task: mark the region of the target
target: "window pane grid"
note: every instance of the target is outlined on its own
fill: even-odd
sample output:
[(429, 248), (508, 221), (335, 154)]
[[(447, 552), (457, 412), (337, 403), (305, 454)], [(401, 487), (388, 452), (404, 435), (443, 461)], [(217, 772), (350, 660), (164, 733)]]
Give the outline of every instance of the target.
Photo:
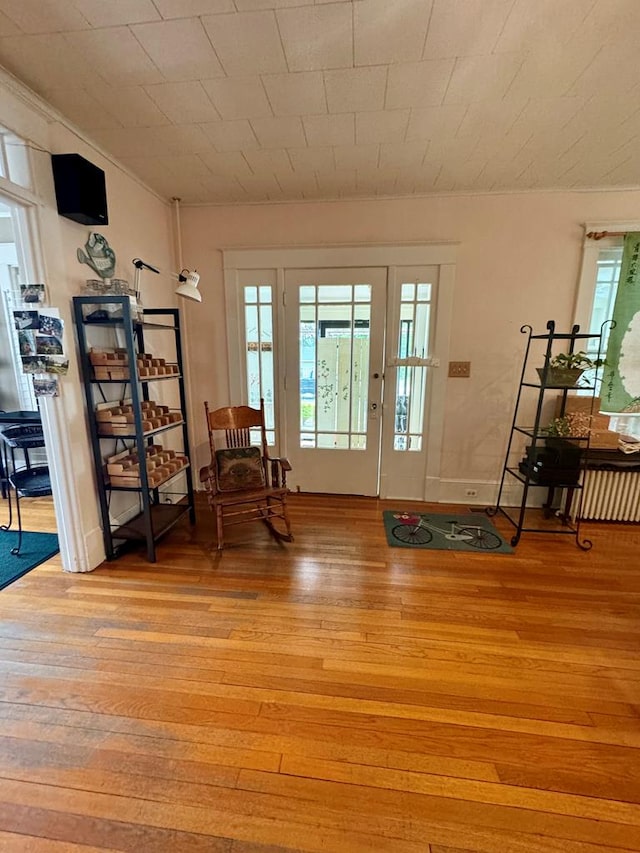
[(369, 343), (371, 299), (371, 285), (304, 285), (299, 287), (299, 344), (300, 446), (339, 449), (366, 449), (366, 432), (368, 405)]
[(272, 285), (252, 285), (244, 287), (246, 360), (247, 397), (249, 406), (259, 409), (261, 397), (265, 404), (265, 423), (267, 430), (267, 439), (270, 446), (275, 445), (275, 390), (274, 369)]
[[(422, 449), (422, 437), (427, 375), (427, 367), (401, 365), (396, 370), (396, 393), (395, 408), (394, 451), (418, 451)], [(429, 353), (429, 339), (431, 284), (417, 283), (402, 283), (400, 295), (400, 318), (398, 332), (397, 353), (399, 358), (424, 357)]]

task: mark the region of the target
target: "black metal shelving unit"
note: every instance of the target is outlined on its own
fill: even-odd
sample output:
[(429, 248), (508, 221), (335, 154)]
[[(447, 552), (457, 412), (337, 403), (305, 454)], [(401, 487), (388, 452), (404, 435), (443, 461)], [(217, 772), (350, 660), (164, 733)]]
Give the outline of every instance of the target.
[[(183, 453), (190, 459), (179, 311), (172, 308), (144, 309), (140, 318), (132, 315), (130, 297), (94, 295), (73, 297), (74, 316), (79, 345), (82, 375), (87, 406), (90, 435), (96, 475), (106, 557), (112, 561), (135, 543), (145, 542), (148, 562), (156, 562), (156, 542), (182, 519), (188, 516), (191, 523), (195, 523), (194, 495), (191, 468), (189, 463), (156, 487), (150, 485), (146, 465), (140, 465), (140, 486), (112, 486), (105, 472), (105, 458), (114, 453), (104, 453), (104, 442), (119, 442), (144, 458), (146, 445), (151, 445), (158, 434), (175, 429), (181, 429)], [(128, 356), (129, 379), (95, 379), (89, 355), (91, 328), (119, 328), (123, 330), (123, 344)], [(95, 413), (96, 403), (105, 401), (101, 385), (128, 385), (134, 413), (134, 424), (131, 433), (117, 436), (102, 434)], [(145, 352), (145, 330), (162, 331), (173, 336), (178, 373), (167, 376), (138, 377), (136, 369), (136, 355)], [(149, 384), (171, 380), (178, 382), (181, 420), (149, 431), (143, 432), (142, 401), (149, 401)], [(139, 513), (122, 523), (114, 524), (109, 516), (111, 494), (116, 492), (132, 492), (140, 495)], [(184, 474), (186, 486), (184, 492), (170, 493), (159, 489)], [(162, 503), (168, 495), (179, 498), (176, 503)], [(102, 398), (96, 399), (96, 390)]]
[[(529, 452), (532, 459), (536, 457), (536, 449), (543, 447), (550, 437), (541, 423), (546, 395), (550, 391), (562, 394), (558, 416), (562, 417), (565, 413), (567, 396), (570, 391), (589, 391), (591, 395), (591, 414), (594, 414), (596, 377), (589, 383), (579, 385), (553, 384), (549, 382), (549, 362), (557, 350), (556, 344), (560, 344), (564, 352), (572, 353), (579, 349), (578, 342), (597, 341), (599, 359), (603, 333), (580, 333), (578, 325), (574, 325), (569, 333), (556, 333), (554, 320), (546, 323), (547, 334), (534, 334), (531, 326), (523, 325), (519, 331), (528, 336), (511, 428), (496, 505), (486, 510), (491, 516), (500, 513), (516, 528), (510, 544), (515, 547), (524, 533), (560, 534), (573, 536), (581, 549), (588, 550), (592, 547), (592, 541), (580, 537), (580, 522), (583, 486), (580, 479), (564, 482), (560, 479), (549, 482), (539, 482), (535, 477), (530, 466), (525, 466), (524, 472), (510, 463), (514, 436), (523, 435), (530, 439)], [(575, 525), (566, 513), (561, 513), (556, 526), (526, 526), (528, 496), (531, 489), (546, 489), (548, 493), (547, 501), (542, 507), (551, 513), (555, 489), (576, 491), (580, 497)], [(519, 422), (525, 389), (530, 389), (537, 394), (534, 421), (532, 425), (523, 426)], [(509, 478), (522, 484), (522, 495), (519, 507), (504, 507), (502, 503), (505, 481)], [(553, 438), (564, 443), (580, 450), (579, 468), (583, 471), (587, 464), (589, 451), (590, 437), (588, 433), (586, 437)], [(542, 374), (539, 381), (532, 381), (528, 378), (532, 365), (532, 344), (538, 344), (534, 357), (539, 360), (535, 366), (542, 368)]]

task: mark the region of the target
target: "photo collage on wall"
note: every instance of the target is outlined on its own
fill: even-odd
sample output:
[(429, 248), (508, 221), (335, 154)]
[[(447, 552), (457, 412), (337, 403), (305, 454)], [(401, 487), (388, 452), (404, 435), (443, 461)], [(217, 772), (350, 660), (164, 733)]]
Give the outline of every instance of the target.
[(20, 287), (23, 304), (30, 306), (22, 310), (13, 310), (14, 323), (17, 334), (23, 373), (33, 374), (33, 386), (36, 397), (45, 396), (59, 396), (58, 376), (67, 374), (69, 361), (65, 356), (64, 337), (64, 321), (60, 318), (58, 309), (34, 307), (43, 304), (45, 296), (45, 284), (27, 284)]

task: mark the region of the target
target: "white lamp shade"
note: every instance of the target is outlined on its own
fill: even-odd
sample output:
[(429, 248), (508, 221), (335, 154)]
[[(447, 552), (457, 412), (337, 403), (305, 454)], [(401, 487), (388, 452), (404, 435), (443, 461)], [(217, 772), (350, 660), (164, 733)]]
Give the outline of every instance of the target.
[(176, 294), (185, 298), (193, 300), (198, 302), (202, 302), (202, 295), (198, 289), (197, 286), (188, 281), (179, 284), (175, 291)]
[(179, 275), (171, 274), (178, 279), (179, 284), (175, 291), (176, 294), (193, 301), (202, 302), (202, 296), (198, 288), (200, 276), (196, 271), (192, 271), (185, 269)]

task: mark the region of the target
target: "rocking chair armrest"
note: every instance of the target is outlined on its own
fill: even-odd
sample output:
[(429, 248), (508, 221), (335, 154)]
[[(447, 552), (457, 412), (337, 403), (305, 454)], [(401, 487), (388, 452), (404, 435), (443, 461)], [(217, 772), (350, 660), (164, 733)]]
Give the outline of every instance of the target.
[(266, 458), (268, 462), (273, 463), (277, 463), (281, 467), (282, 471), (287, 472), (292, 470), (292, 467), (287, 458), (283, 457), (271, 457), (267, 456)]
[(286, 480), (288, 472), (293, 469), (287, 458), (281, 457), (269, 457), (267, 454), (265, 461), (270, 472), (269, 476), (272, 488), (286, 488), (287, 484)]
[(213, 463), (200, 468), (199, 475), (200, 482), (206, 485), (207, 490), (217, 491), (217, 474), (216, 467)]

